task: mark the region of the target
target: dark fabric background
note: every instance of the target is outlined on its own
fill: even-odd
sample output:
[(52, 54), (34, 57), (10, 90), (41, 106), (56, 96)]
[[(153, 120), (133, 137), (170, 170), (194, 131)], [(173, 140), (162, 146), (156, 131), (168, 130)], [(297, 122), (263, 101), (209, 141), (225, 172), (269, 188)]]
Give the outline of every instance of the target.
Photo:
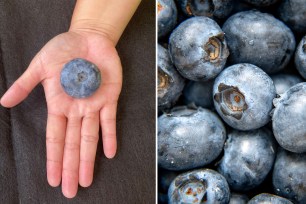
[[(45, 145), (45, 132), (47, 112), (43, 89), (39, 84), (24, 102), (10, 110), (0, 107), (0, 203), (8, 204), (13, 203), (111, 203), (155, 203), (155, 9), (155, 1), (144, 0), (125, 31), (117, 47), (122, 61), (124, 77), (123, 89), (120, 97), (117, 117), (118, 147), (117, 156), (112, 160), (106, 159), (102, 152), (100, 139), (95, 168), (94, 181), (91, 187), (85, 189), (80, 187), (77, 196), (73, 199), (67, 199), (62, 195), (60, 187), (52, 188), (47, 184), (45, 161), (46, 156)], [(54, 36), (68, 30), (75, 1), (71, 0), (0, 0), (0, 96), (24, 72), (31, 60), (44, 44)]]

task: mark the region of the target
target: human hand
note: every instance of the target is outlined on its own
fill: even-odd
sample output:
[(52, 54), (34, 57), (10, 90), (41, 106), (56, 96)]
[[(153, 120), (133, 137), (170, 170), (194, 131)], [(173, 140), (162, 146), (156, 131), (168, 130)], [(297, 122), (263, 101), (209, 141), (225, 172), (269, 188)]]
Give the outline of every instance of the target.
[[(120, 61), (113, 42), (106, 36), (93, 32), (82, 32), (71, 31), (57, 36), (47, 43), (34, 58), (27, 69), (19, 79), (18, 78), (1, 99), (0, 103), (5, 107), (11, 108), (24, 100), (37, 84), (41, 82), (44, 88), (47, 103), (48, 115), (46, 134), (47, 162), (47, 175), (48, 181), (51, 186), (58, 186), (62, 181), (62, 192), (66, 197), (71, 198), (76, 195), (78, 187), (78, 183), (85, 188), (92, 184), (95, 157), (99, 135), (99, 123), (102, 128), (102, 137), (104, 153), (108, 158), (114, 157), (116, 150), (116, 117), (117, 103), (122, 84), (122, 70)], [(60, 74), (64, 64), (75, 58), (83, 58), (96, 64), (101, 71), (102, 81), (100, 87), (90, 98), (78, 99), (73, 98), (66, 94), (60, 84)]]

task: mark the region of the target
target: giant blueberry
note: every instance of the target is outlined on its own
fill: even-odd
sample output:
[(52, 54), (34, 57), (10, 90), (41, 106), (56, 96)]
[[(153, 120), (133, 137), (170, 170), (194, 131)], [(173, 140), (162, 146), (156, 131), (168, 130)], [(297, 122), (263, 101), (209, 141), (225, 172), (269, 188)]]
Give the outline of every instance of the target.
[(275, 193), (281, 196), (285, 197), (294, 201), (294, 203), (301, 204), (306, 204), (306, 154), (300, 154), (292, 153), (281, 148), (280, 148), (277, 154), (276, 160), (274, 165), (273, 176), (273, 184)]
[(230, 52), (229, 61), (234, 64), (237, 63), (250, 63), (256, 65), (268, 73), (274, 73), (284, 68), (288, 63), (293, 54), (295, 47), (295, 39), (293, 33), (286, 25), (269, 14), (254, 10), (237, 13), (227, 19), (222, 28), (226, 35), (225, 35)]
[(200, 169), (181, 174), (174, 179), (171, 184), (168, 191), (169, 204), (185, 204), (190, 203), (199, 204), (203, 203), (210, 204), (228, 204), (230, 197), (230, 190), (228, 185), (225, 179), (222, 175), (215, 171), (210, 169)]
[(177, 71), (173, 65), (170, 59), (168, 51), (160, 45), (158, 45), (158, 57), (157, 61), (158, 65), (158, 107), (159, 111), (163, 111), (164, 110), (172, 107), (175, 103), (181, 94), (185, 84), (185, 80), (184, 79)]
[(170, 113), (164, 114), (158, 118), (158, 162), (160, 167), (171, 170), (181, 170), (190, 169), (203, 166), (211, 162), (218, 157), (223, 148), (226, 136), (225, 128), (222, 122), (216, 114), (209, 110), (201, 108), (196, 109), (192, 109), (184, 107), (175, 107)]
[(271, 75), (271, 79), (272, 79), (276, 89), (276, 93), (280, 95), (281, 94), (282, 94), (292, 87), (293, 86), (301, 82), (302, 82), (302, 80), (299, 76), (295, 75), (287, 74), (274, 74), (276, 75)]
[(177, 0), (178, 4), (183, 12), (188, 16), (204, 16), (218, 19), (222, 19), (227, 17), (231, 12), (233, 8), (233, 0), (213, 0), (209, 1), (197, 0)]
[(305, 0), (282, 0), (278, 10), (280, 18), (283, 21), (293, 30), (297, 32), (297, 33), (304, 34), (306, 33), (306, 4)]
[(63, 69), (61, 73), (60, 80), (62, 86), (65, 92), (69, 95), (75, 98), (85, 98), (90, 96), (95, 93), (95, 91), (99, 88), (101, 81), (101, 75), (98, 67), (94, 64), (84, 59), (76, 58), (65, 64)]
[(294, 204), (291, 201), (285, 198), (278, 196), (266, 193), (262, 193), (252, 198), (248, 203), (249, 204)]
[(279, 144), (285, 149), (289, 151), (299, 153), (306, 152), (306, 90), (306, 82), (302, 82), (292, 87), (287, 91), (279, 98), (274, 99), (274, 105), (276, 106), (273, 112), (272, 122), (273, 130), (276, 139)]
[(158, 0), (157, 3), (157, 11), (158, 31), (158, 38), (163, 37), (173, 30), (177, 22), (177, 9), (175, 4), (173, 0)]
[(213, 90), (214, 105), (217, 111), (224, 121), (235, 129), (244, 130), (249, 130), (256, 129), (265, 125), (270, 121), (270, 113), (272, 109), (272, 102), (276, 94), (272, 79), (263, 71), (255, 65), (247, 64), (237, 64), (227, 68), (223, 71), (220, 74), (215, 80)]
[(228, 134), (228, 138), (226, 141), (224, 149), (224, 155), (219, 165), (218, 170), (227, 180), (229, 185), (233, 190), (242, 191), (246, 191), (252, 189), (256, 187), (263, 182), (266, 177), (270, 171), (273, 165), (275, 157), (276, 147), (276, 143), (272, 134), (269, 130), (265, 129), (258, 129), (251, 131), (240, 131), (234, 130)]
[(169, 49), (172, 61), (180, 73), (186, 78), (197, 81), (205, 81), (214, 78), (223, 68), (229, 54), (224, 35), (224, 33), (215, 21), (207, 17), (193, 17), (186, 20), (179, 25), (172, 33), (169, 40)]
[(297, 47), (295, 55), (295, 65), (297, 69), (304, 79), (306, 79), (306, 37), (305, 35)]

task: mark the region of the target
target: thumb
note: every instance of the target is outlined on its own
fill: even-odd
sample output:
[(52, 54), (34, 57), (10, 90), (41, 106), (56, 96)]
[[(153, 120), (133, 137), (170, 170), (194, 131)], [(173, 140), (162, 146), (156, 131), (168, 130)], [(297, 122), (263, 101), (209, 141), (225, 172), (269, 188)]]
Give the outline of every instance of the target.
[(42, 65), (38, 54), (32, 61), (29, 66), (27, 70), (18, 78), (2, 97), (0, 101), (1, 105), (8, 108), (13, 107), (22, 102), (42, 79), (41, 75), (42, 71)]

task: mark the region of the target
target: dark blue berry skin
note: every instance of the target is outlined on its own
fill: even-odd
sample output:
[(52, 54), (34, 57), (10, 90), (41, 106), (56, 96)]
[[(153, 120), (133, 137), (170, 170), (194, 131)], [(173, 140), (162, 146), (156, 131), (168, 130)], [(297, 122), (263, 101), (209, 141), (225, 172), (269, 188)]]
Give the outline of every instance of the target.
[(305, 0), (282, 0), (280, 5), (278, 9), (279, 16), (282, 21), (286, 24), (294, 31), (301, 34), (305, 34), (306, 32), (306, 23), (305, 25), (306, 19), (306, 4)]
[(181, 23), (172, 33), (169, 40), (169, 50), (172, 61), (181, 75), (188, 79), (196, 81), (206, 81), (215, 77), (223, 68), (226, 62), (226, 60), (229, 54), (223, 32), (217, 23), (213, 20), (207, 17), (192, 17)]
[(184, 102), (186, 105), (193, 104), (196, 106), (198, 106), (209, 109), (213, 107), (213, 103), (212, 92), (214, 80), (211, 80), (206, 82), (201, 82), (189, 81), (186, 85), (183, 91)]
[(241, 130), (253, 130), (262, 127), (270, 121), (270, 113), (272, 109), (272, 102), (276, 94), (272, 79), (262, 70), (254, 65), (248, 64), (237, 64), (227, 68), (219, 74), (219, 75), (215, 80), (213, 90), (214, 105), (216, 110), (225, 122), (233, 128)]
[(300, 77), (296, 75), (286, 74), (274, 74), (276, 75), (271, 75), (271, 79), (272, 79), (276, 89), (276, 94), (282, 94), (292, 87), (293, 86), (303, 81)]
[(173, 65), (170, 59), (168, 51), (160, 45), (158, 45), (158, 51), (157, 49), (158, 55), (158, 89), (158, 107), (159, 111), (162, 111), (171, 108), (175, 103), (181, 94), (185, 84), (185, 80), (177, 71)]
[(216, 171), (208, 169), (200, 169), (181, 174), (176, 178), (171, 184), (168, 192), (169, 204), (180, 204), (193, 203), (198, 204), (202, 203), (209, 204), (228, 204), (230, 197), (230, 190), (228, 185), (224, 177)]
[(230, 51), (229, 62), (233, 64), (240, 63), (248, 63), (256, 65), (268, 73), (274, 73), (279, 71), (287, 65), (294, 52), (295, 46), (295, 39), (293, 33), (286, 25), (269, 14), (254, 10), (237, 13), (227, 19), (222, 28), (225, 33), (225, 35), (228, 45)]
[(274, 102), (275, 108), (273, 112), (272, 124), (274, 135), (276, 139), (280, 146), (287, 150), (292, 152), (301, 153), (306, 152), (306, 104), (306, 82), (302, 82), (292, 87), (287, 91), (279, 98), (274, 99), (273, 104)]
[(278, 196), (266, 193), (262, 193), (252, 198), (248, 203), (249, 204), (294, 204), (291, 201), (285, 198)]
[(94, 94), (99, 87), (101, 82), (101, 75), (98, 67), (94, 64), (84, 59), (76, 58), (65, 64), (62, 70), (60, 79), (62, 87), (66, 93), (72, 97), (77, 98), (86, 98)]
[(281, 148), (279, 148), (274, 166), (273, 175), (273, 184), (275, 193), (291, 200), (295, 203), (300, 204), (306, 204), (306, 154), (300, 154), (292, 153)]
[(222, 122), (215, 113), (209, 110), (200, 108), (196, 109), (189, 109), (185, 107), (176, 107), (169, 114), (164, 114), (158, 118), (158, 162), (160, 167), (170, 170), (185, 170), (203, 166), (210, 163), (219, 156), (223, 148), (226, 136), (225, 128)]
[(232, 190), (241, 191), (247, 191), (253, 189), (261, 184), (264, 180), (270, 171), (273, 166), (274, 161), (276, 152), (276, 143), (271, 132), (266, 129), (259, 129), (251, 131), (240, 131), (234, 130), (228, 134), (228, 138), (226, 141), (224, 148), (224, 155), (220, 162), (218, 167), (218, 171), (226, 178), (229, 185)]
[(233, 9), (233, 0), (214, 0), (210, 1), (194, 0), (177, 0), (178, 5), (186, 16), (204, 16), (212, 18), (220, 19), (224, 19), (225, 18), (230, 14)]
[(250, 200), (249, 199), (246, 195), (242, 194), (235, 193), (231, 193), (230, 201), (229, 204), (248, 204), (246, 203)]
[(276, 3), (278, 0), (243, 0), (246, 2), (251, 4), (255, 6), (264, 7), (269, 6)]
[(166, 36), (166, 35), (172, 31), (175, 26), (177, 22), (177, 9), (175, 4), (173, 0), (158, 0), (157, 3), (157, 10), (158, 16), (157, 14), (158, 28), (158, 38)]
[(169, 187), (172, 181), (177, 177), (179, 173), (174, 171), (170, 171), (163, 169), (159, 169), (158, 172), (158, 178), (159, 196), (159, 202), (164, 203), (168, 203), (168, 197), (167, 195)]
[(305, 35), (297, 47), (295, 55), (295, 65), (297, 69), (304, 79), (306, 79), (306, 37)]

